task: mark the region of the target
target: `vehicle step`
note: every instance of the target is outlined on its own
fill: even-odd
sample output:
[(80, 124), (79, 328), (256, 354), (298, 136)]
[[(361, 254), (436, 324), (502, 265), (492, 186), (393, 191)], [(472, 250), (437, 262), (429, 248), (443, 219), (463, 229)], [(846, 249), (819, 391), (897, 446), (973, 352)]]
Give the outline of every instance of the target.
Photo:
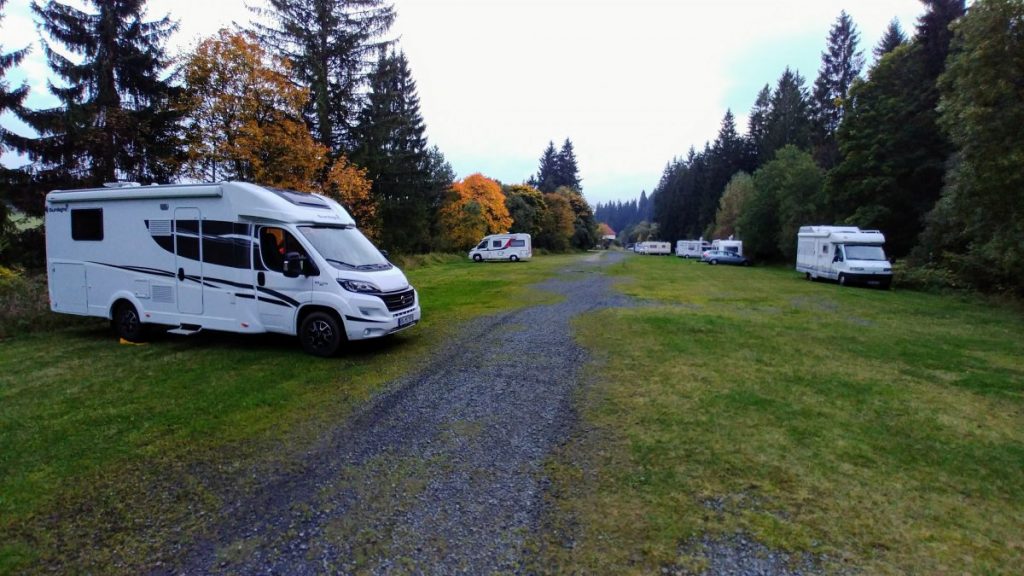
[(202, 327), (199, 325), (187, 324), (183, 324), (176, 328), (167, 331), (168, 334), (183, 335), (187, 336), (195, 334), (201, 331)]

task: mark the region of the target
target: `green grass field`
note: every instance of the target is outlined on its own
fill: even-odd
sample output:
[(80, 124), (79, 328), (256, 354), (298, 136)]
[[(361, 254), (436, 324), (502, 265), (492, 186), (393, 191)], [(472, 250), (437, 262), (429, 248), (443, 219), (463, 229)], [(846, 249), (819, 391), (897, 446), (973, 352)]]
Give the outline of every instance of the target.
[[(852, 566), (866, 573), (1014, 573), (1024, 562), (1024, 318), (1018, 307), (962, 297), (851, 288), (806, 282), (789, 269), (713, 267), (667, 258), (631, 256), (608, 270), (641, 305), (583, 316), (576, 323), (578, 339), (593, 353), (592, 381), (578, 396), (583, 426), (549, 464), (553, 482), (548, 532), (537, 542), (544, 570), (583, 573), (650, 573), (665, 567), (699, 570), (703, 559), (688, 543), (696, 536), (742, 533), (776, 549), (820, 554), (826, 567)], [(424, 301), (423, 324), (388, 341), (355, 345), (342, 357), (324, 361), (305, 355), (294, 338), (217, 335), (162, 339), (143, 346), (120, 346), (102, 321), (77, 322), (0, 341), (0, 574), (73, 566), (82, 573), (130, 572), (161, 558), (152, 555), (205, 530), (226, 496), (301, 460), (303, 450), (393, 378), (410, 371), (468, 318), (552, 299), (527, 287), (557, 272), (578, 256), (539, 257), (529, 264), (472, 264), (460, 258), (419, 257), (402, 264)]]
[[(323, 360), (304, 355), (296, 339), (276, 336), (243, 337), (227, 334), (202, 334), (189, 338), (166, 337), (142, 346), (120, 345), (103, 320), (85, 322), (68, 319), (69, 327), (24, 334), (0, 341), (0, 493), (0, 574), (66, 561), (100, 574), (112, 567), (141, 560), (167, 538), (185, 538), (214, 514), (219, 505), (218, 483), (237, 483), (239, 477), (285, 465), (325, 427), (340, 420), (390, 380), (409, 371), (463, 320), (483, 314), (550, 300), (551, 294), (526, 289), (564, 266), (573, 256), (551, 256), (520, 264), (475, 264), (458, 257), (410, 259), (404, 268), (421, 295), (424, 319), (418, 327), (386, 340), (355, 345), (338, 359)], [(182, 526), (183, 533), (168, 532)]]
[[(614, 268), (620, 289), (646, 305), (602, 312), (578, 320), (579, 339), (596, 355), (595, 384), (580, 396), (586, 433), (575, 439), (549, 467), (555, 478), (553, 528), (544, 562), (567, 569), (591, 573), (655, 572), (664, 567), (697, 570), (706, 565), (693, 540), (703, 535), (744, 534), (776, 549), (817, 555), (827, 570), (853, 566), (868, 574), (927, 573), (1014, 574), (1024, 565), (1024, 326), (1020, 309), (969, 298), (853, 288), (805, 281), (793, 270), (713, 267), (671, 258), (632, 257)], [(575, 546), (564, 546), (565, 533), (574, 535)]]

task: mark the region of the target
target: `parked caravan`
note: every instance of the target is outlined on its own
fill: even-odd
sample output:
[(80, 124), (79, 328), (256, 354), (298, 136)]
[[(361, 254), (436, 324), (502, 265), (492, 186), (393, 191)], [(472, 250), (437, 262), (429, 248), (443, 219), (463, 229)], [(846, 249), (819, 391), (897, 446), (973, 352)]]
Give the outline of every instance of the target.
[(693, 258), (700, 259), (703, 252), (712, 248), (709, 242), (701, 240), (681, 240), (676, 242), (675, 255), (682, 258)]
[(499, 234), (486, 236), (478, 245), (469, 252), (469, 258), (477, 262), (488, 260), (508, 260), (514, 262), (532, 259), (532, 242), (530, 234), (522, 233), (510, 233), (508, 234)]
[(298, 336), (305, 351), (318, 356), (332, 356), (345, 341), (385, 336), (413, 326), (422, 318), (417, 293), (403, 274), (358, 230), (352, 217), (336, 202), (326, 197), (237, 182), (214, 184), (146, 186), (126, 185), (110, 188), (50, 192), (46, 197), (46, 243), (50, 303), (54, 312), (109, 318), (116, 333), (127, 341), (143, 341), (148, 328), (161, 326), (181, 335), (207, 329), (249, 334), (271, 332)]
[(637, 253), (648, 255), (670, 255), (672, 251), (671, 242), (649, 241), (638, 243)]
[(861, 230), (856, 227), (830, 226), (803, 226), (798, 233), (798, 241), (796, 270), (804, 273), (808, 280), (823, 278), (835, 280), (844, 285), (850, 283), (863, 283), (889, 288), (892, 280), (892, 266), (884, 252), (884, 236), (879, 230)]
[(712, 241), (710, 249), (731, 252), (739, 256), (743, 256), (743, 243), (739, 240), (735, 240), (730, 237), (729, 239)]

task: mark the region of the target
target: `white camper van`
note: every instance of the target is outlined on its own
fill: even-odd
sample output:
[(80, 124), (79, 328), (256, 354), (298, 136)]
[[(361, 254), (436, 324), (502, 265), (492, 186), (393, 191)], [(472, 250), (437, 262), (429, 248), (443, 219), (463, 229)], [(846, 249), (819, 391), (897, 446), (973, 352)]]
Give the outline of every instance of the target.
[(219, 184), (151, 186), (121, 185), (112, 188), (50, 192), (46, 198), (46, 243), (51, 309), (56, 312), (110, 318), (115, 331), (128, 341), (142, 341), (149, 326), (171, 327), (173, 333), (190, 334), (206, 329), (243, 333), (274, 332), (298, 336), (306, 352), (324, 357), (334, 354), (344, 341), (386, 336), (416, 324), (422, 318), (417, 294), (406, 278), (356, 227), (353, 218), (337, 203), (327, 197), (227, 181)]
[(681, 240), (676, 242), (675, 255), (682, 258), (692, 258), (701, 259), (703, 251), (710, 249), (711, 245), (709, 242), (701, 240)]
[(488, 260), (508, 260), (513, 262), (532, 259), (532, 242), (530, 234), (522, 233), (511, 233), (507, 234), (499, 234), (486, 236), (478, 245), (469, 252), (469, 258), (477, 262)]
[(743, 243), (739, 240), (735, 240), (731, 238), (724, 240), (716, 240), (712, 241), (710, 249), (715, 250), (720, 250), (734, 253), (740, 256), (743, 256)]
[(820, 278), (835, 280), (844, 285), (857, 282), (889, 288), (892, 280), (892, 267), (884, 252), (884, 236), (879, 230), (861, 230), (856, 227), (828, 226), (804, 226), (799, 229), (796, 270), (804, 273), (808, 280)]

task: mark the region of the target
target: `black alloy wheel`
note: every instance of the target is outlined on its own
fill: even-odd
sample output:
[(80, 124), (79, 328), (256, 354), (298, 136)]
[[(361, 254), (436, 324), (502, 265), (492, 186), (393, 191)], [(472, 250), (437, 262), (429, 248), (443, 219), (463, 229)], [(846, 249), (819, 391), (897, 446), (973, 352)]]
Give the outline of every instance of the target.
[(343, 330), (340, 321), (332, 314), (324, 312), (313, 312), (304, 319), (300, 328), (300, 339), (304, 350), (309, 354), (321, 357), (330, 357), (336, 354), (340, 347), (343, 340)]

